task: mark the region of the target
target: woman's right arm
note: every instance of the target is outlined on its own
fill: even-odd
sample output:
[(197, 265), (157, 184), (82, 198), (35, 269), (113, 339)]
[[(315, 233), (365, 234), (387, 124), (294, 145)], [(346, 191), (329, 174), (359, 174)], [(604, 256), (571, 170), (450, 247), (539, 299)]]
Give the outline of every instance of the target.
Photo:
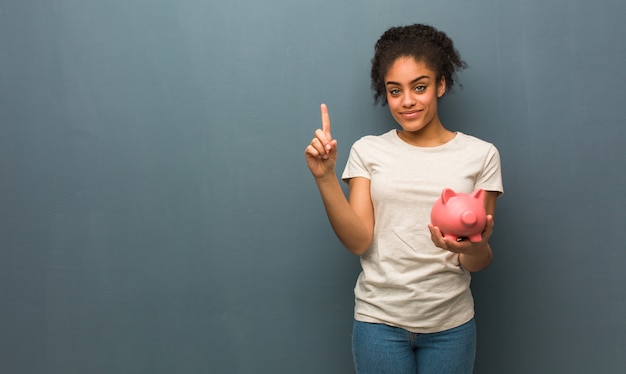
[(332, 137), (330, 131), (330, 121), (326, 105), (322, 104), (321, 108), (322, 122), (322, 129), (317, 130), (313, 139), (305, 151), (307, 162), (320, 193), (331, 225), (338, 238), (349, 251), (357, 255), (363, 254), (369, 247), (372, 241), (374, 224), (374, 216), (370, 193), (370, 182), (368, 178), (357, 177), (349, 180), (349, 199), (346, 199), (334, 169), (337, 156), (337, 142)]
[(320, 192), (330, 223), (338, 238), (349, 251), (359, 256), (368, 250), (372, 240), (374, 224), (374, 215), (369, 191), (370, 187), (370, 180), (362, 177), (353, 178), (349, 180), (349, 200), (346, 199), (337, 179), (331, 177), (327, 179), (316, 179), (316, 183)]

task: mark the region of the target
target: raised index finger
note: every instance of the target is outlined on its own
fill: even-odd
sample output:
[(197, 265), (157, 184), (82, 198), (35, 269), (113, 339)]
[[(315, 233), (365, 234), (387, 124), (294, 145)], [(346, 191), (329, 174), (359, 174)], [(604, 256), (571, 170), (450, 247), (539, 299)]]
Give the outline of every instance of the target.
[(331, 141), (332, 139), (330, 128), (330, 119), (327, 106), (326, 104), (321, 104), (320, 111), (321, 109), (321, 112), (322, 130), (327, 137), (328, 141)]

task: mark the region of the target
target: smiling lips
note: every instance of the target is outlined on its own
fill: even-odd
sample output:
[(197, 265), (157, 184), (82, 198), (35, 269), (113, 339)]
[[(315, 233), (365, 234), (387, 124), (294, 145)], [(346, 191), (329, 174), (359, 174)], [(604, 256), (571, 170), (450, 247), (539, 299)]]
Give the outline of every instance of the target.
[(407, 119), (411, 119), (416, 117), (423, 111), (419, 110), (413, 110), (411, 111), (404, 111), (399, 113), (403, 118)]

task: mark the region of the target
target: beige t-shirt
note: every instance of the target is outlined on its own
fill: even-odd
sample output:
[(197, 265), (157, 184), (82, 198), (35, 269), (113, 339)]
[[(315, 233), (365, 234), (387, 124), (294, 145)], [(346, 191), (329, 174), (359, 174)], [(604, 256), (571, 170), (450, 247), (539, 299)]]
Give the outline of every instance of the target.
[(342, 178), (364, 177), (370, 179), (375, 218), (374, 236), (371, 246), (361, 257), (362, 270), (355, 288), (355, 319), (364, 322), (382, 323), (403, 328), (416, 333), (426, 333), (442, 331), (456, 327), (470, 320), (474, 315), (473, 298), (469, 287), (471, 274), (460, 266), (458, 255), (438, 248), (432, 242), (427, 225), (430, 221), (430, 210), (444, 188), (451, 188), (455, 191), (468, 193), (478, 188), (503, 192), (499, 153), (493, 145), (477, 138), (458, 132), (452, 140), (441, 146), (424, 148), (411, 145), (400, 139), (395, 129), (379, 136), (365, 136), (353, 144)]

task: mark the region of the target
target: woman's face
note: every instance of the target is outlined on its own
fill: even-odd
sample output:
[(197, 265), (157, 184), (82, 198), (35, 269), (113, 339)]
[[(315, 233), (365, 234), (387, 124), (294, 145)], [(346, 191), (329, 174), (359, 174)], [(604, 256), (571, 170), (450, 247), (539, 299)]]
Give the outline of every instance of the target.
[(436, 73), (430, 69), (422, 62), (417, 62), (413, 57), (399, 57), (391, 66), (385, 76), (386, 97), (391, 114), (405, 132), (422, 132), (433, 125), (441, 125), (438, 115), (438, 100), (445, 92), (445, 80), (436, 81)]

